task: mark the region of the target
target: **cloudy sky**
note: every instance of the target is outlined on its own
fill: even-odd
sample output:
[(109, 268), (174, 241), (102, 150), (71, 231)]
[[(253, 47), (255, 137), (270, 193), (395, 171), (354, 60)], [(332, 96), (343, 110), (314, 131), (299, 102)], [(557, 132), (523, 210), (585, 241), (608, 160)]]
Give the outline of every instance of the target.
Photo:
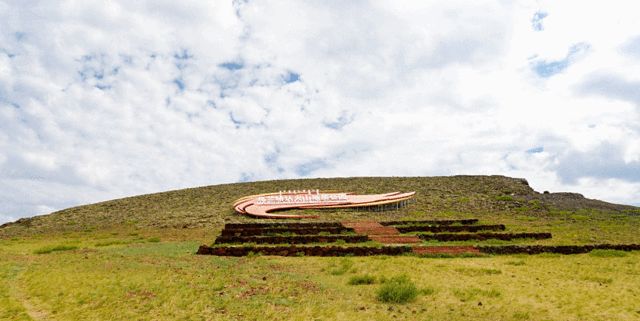
[(266, 1), (0, 1), (0, 223), (81, 204), (132, 195), (211, 184), (295, 177), (366, 176), (422, 176), (468, 174), (499, 174), (526, 178), (537, 191), (571, 191), (617, 203), (640, 204), (640, 32), (635, 1)]

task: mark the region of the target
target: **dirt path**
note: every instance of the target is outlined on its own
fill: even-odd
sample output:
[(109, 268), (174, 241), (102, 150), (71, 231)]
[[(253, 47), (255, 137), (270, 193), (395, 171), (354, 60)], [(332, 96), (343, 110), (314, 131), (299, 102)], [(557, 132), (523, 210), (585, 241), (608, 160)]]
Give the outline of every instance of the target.
[(9, 282), (10, 295), (17, 301), (22, 305), (25, 311), (30, 318), (35, 321), (46, 321), (53, 320), (47, 312), (35, 306), (31, 298), (26, 291), (21, 285), (19, 276)]
[[(403, 235), (394, 226), (384, 226), (375, 221), (342, 221), (342, 225), (349, 228), (353, 228), (356, 233), (367, 235), (371, 240), (386, 244), (420, 244), (421, 240), (415, 235)], [(412, 252), (416, 254), (443, 254), (456, 255), (468, 253), (475, 254), (480, 254), (480, 251), (476, 248), (472, 246), (421, 246), (417, 245), (413, 247)]]
[(395, 227), (389, 226), (384, 226), (375, 221), (342, 221), (342, 225), (349, 228), (353, 228), (356, 233), (367, 235), (371, 240), (386, 244), (409, 244), (420, 243), (421, 241), (416, 235), (401, 235), (399, 231)]

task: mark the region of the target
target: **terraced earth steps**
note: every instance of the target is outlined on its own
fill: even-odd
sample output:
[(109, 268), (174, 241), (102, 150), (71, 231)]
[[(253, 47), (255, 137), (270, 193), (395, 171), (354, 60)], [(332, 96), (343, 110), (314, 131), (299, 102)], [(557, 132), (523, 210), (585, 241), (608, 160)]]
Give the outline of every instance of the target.
[(547, 239), (552, 238), (551, 233), (542, 232), (540, 233), (440, 233), (426, 234), (420, 233), (416, 234), (420, 239), (430, 241), (441, 241), (439, 242), (456, 241), (481, 240), (495, 239), (508, 241), (516, 239)]
[(419, 255), (433, 255), (444, 254), (448, 255), (471, 254), (481, 254), (481, 251), (477, 248), (473, 246), (415, 246), (411, 249), (413, 253)]
[(379, 223), (385, 226), (394, 225), (417, 225), (415, 224), (424, 225), (454, 225), (452, 224), (470, 225), (475, 224), (480, 220), (476, 219), (458, 219), (454, 220), (415, 220), (409, 221), (405, 220), (397, 221), (383, 221)]
[(384, 226), (378, 222), (374, 221), (345, 221), (341, 223), (344, 227), (353, 229), (358, 234), (366, 235), (370, 239), (385, 244), (407, 244), (420, 243), (421, 241), (417, 236), (411, 235), (400, 235), (400, 232), (395, 227), (389, 226)]
[(379, 222), (373, 221), (343, 221), (342, 224), (345, 228), (349, 228), (353, 229), (356, 233), (360, 234), (373, 235), (395, 235), (400, 234), (396, 228), (389, 226), (389, 227), (381, 225)]
[(360, 243), (369, 241), (369, 238), (365, 235), (297, 235), (293, 236), (218, 236), (213, 244), (240, 244), (244, 243), (267, 244), (298, 244), (321, 243), (329, 243), (342, 241), (346, 243)]
[(288, 228), (284, 227), (272, 228), (244, 228), (224, 229), (220, 232), (222, 236), (262, 236), (286, 233), (290, 233), (300, 235), (311, 235), (318, 234), (323, 232), (329, 234), (338, 234), (350, 232), (354, 232), (353, 229), (342, 227), (344, 226), (335, 227), (313, 226), (307, 227), (292, 227)]
[(229, 223), (225, 224), (224, 229), (234, 229), (257, 228), (302, 228), (325, 227), (342, 227), (342, 224), (339, 222), (277, 222), (275, 223)]
[(406, 236), (408, 235), (368, 235), (368, 238), (374, 241), (385, 244), (409, 244), (420, 243), (421, 241), (420, 239), (412, 235)]
[(482, 252), (488, 254), (536, 254), (545, 253), (568, 254), (576, 254), (587, 253), (594, 250), (607, 250), (630, 251), (640, 251), (640, 244), (588, 244), (586, 245), (516, 245), (494, 246), (478, 246), (478, 249)]
[(497, 224), (495, 225), (465, 225), (457, 226), (453, 225), (451, 226), (445, 225), (441, 226), (419, 225), (415, 225), (397, 226), (396, 228), (399, 232), (403, 233), (412, 232), (430, 232), (434, 233), (449, 232), (474, 232), (486, 230), (496, 231), (497, 230), (504, 230), (506, 229), (505, 225), (501, 224)]

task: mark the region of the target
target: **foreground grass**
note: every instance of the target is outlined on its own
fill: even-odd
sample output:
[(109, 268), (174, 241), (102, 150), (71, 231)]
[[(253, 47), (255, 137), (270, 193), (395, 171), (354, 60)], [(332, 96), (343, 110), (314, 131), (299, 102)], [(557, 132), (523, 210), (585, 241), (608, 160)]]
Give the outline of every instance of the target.
[[(505, 223), (508, 232), (552, 232), (553, 239), (537, 240), (451, 242), (446, 244), (546, 244), (639, 243), (640, 209), (569, 196), (536, 193), (520, 180), (494, 176), (423, 178), (350, 178), (273, 181), (220, 185), (132, 197), (68, 209), (49, 215), (26, 220), (0, 228), (0, 320), (636, 320), (640, 318), (640, 253), (603, 251), (571, 256), (549, 255), (458, 258), (372, 257), (335, 258), (297, 257), (290, 258), (255, 256), (240, 258), (197, 256), (193, 254), (199, 244), (210, 244), (226, 222), (252, 222), (249, 218), (234, 214), (229, 205), (237, 198), (249, 194), (300, 188), (339, 189), (361, 193), (376, 193), (394, 191), (417, 191), (416, 201), (407, 207), (391, 212), (315, 211), (324, 220), (399, 220), (478, 218), (483, 223)], [(386, 281), (404, 275), (415, 287), (417, 296), (404, 304), (381, 303), (377, 294)]]
[[(339, 258), (300, 257), (290, 258), (257, 256), (246, 258), (230, 258), (192, 255), (199, 242), (179, 241), (141, 242), (149, 237), (131, 236), (126, 240), (139, 238), (140, 242), (115, 242), (107, 246), (97, 246), (93, 238), (72, 238), (0, 241), (0, 320), (29, 320), (33, 317), (63, 320), (430, 320), (638, 320), (640, 314), (640, 253), (600, 253), (568, 256), (548, 255), (469, 258), (365, 257)], [(406, 275), (421, 293), (411, 302), (401, 305), (381, 303), (376, 296), (383, 282), (354, 286), (349, 284), (352, 278), (363, 275), (372, 276), (378, 281)], [(35, 255), (34, 250), (58, 244), (74, 244), (78, 249)]]
[(407, 275), (401, 275), (392, 277), (384, 282), (377, 291), (377, 298), (380, 302), (389, 303), (399, 303), (401, 304), (415, 301), (419, 293), (418, 289)]

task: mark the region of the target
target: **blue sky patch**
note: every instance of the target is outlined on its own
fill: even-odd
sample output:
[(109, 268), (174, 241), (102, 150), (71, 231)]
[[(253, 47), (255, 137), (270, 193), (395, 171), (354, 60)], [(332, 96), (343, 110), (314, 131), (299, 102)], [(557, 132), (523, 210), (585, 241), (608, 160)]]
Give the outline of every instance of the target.
[(352, 122), (354, 117), (353, 116), (349, 117), (344, 112), (339, 118), (332, 122), (325, 122), (323, 123), (326, 127), (337, 130), (341, 130), (344, 127)]
[(185, 89), (185, 85), (184, 81), (180, 78), (175, 78), (173, 82), (178, 88), (180, 92), (183, 92)]
[(187, 49), (182, 49), (182, 50), (174, 54), (174, 59), (176, 59), (175, 65), (178, 70), (182, 70), (186, 68), (188, 61), (194, 57), (192, 53), (191, 55)]
[(264, 156), (264, 161), (269, 165), (273, 165), (277, 163), (277, 160), (279, 155), (279, 151), (277, 149), (275, 152), (269, 153)]
[(26, 37), (26, 33), (22, 32), (15, 32), (14, 34), (15, 38), (17, 41), (21, 41)]
[(626, 44), (622, 47), (622, 51), (627, 54), (635, 57), (640, 58), (640, 36), (637, 36), (626, 42)]
[(540, 61), (536, 63), (533, 68), (537, 75), (544, 78), (547, 78), (559, 73), (566, 69), (569, 65), (569, 61), (566, 59), (562, 59), (564, 60), (548, 62), (544, 61)]
[(244, 66), (242, 63), (238, 62), (227, 62), (223, 63), (218, 65), (218, 66), (225, 69), (232, 71), (238, 70), (243, 68)]
[(540, 146), (538, 147), (536, 147), (526, 150), (526, 153), (531, 154), (540, 153), (544, 151), (544, 147)]
[(133, 63), (133, 56), (130, 55), (120, 54), (120, 59), (124, 64), (128, 65), (132, 65)]
[(232, 121), (236, 128), (241, 128), (239, 127), (245, 123), (235, 118), (232, 112), (229, 112), (229, 116), (231, 121)]
[(322, 168), (327, 167), (327, 163), (324, 160), (320, 159), (315, 159), (297, 166), (295, 168), (295, 173), (300, 176), (307, 176), (313, 172), (317, 170)]
[(187, 60), (193, 58), (193, 54), (190, 54), (188, 50), (187, 49), (183, 49), (174, 54), (174, 58), (178, 60)]
[(297, 73), (293, 72), (289, 72), (283, 76), (283, 81), (288, 84), (289, 83), (295, 82), (299, 80), (300, 79), (300, 75)]
[(589, 51), (590, 45), (586, 43), (577, 43), (570, 47), (567, 54), (563, 59), (554, 61), (540, 60), (533, 63), (532, 66), (533, 71), (540, 77), (547, 78), (559, 73), (565, 70), (573, 63), (578, 59)]
[(265, 163), (271, 168), (275, 168), (275, 170), (279, 173), (283, 173), (284, 171), (283, 167), (278, 166), (278, 160), (280, 153), (279, 149), (276, 149), (274, 152), (266, 154), (264, 158)]
[(0, 53), (4, 53), (7, 57), (11, 59), (15, 57), (16, 56), (15, 54), (10, 52), (3, 48), (0, 48)]
[(541, 31), (544, 30), (543, 21), (543, 19), (547, 17), (548, 13), (541, 11), (537, 11), (534, 15), (531, 22), (533, 30), (537, 31)]
[(240, 177), (239, 182), (250, 182), (255, 180), (254, 177), (256, 175), (252, 174), (254, 173), (242, 172)]

